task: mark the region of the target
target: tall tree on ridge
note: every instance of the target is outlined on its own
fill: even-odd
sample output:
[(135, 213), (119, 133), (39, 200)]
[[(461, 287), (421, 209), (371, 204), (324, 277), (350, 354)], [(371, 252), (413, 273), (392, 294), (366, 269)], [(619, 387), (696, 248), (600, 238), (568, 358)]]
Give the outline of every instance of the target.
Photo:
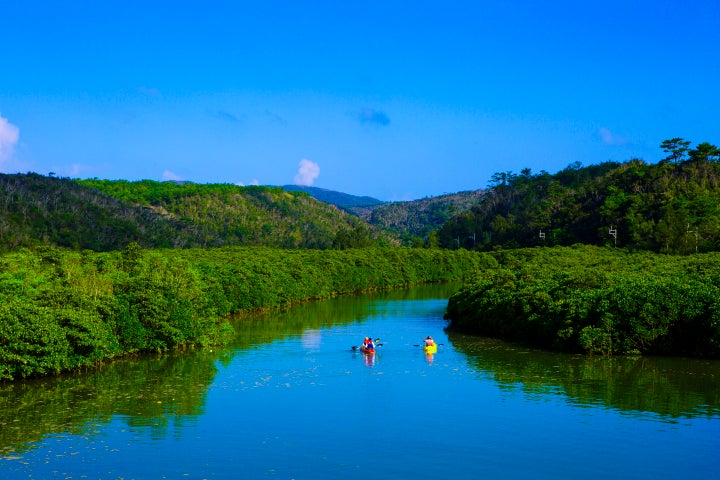
[(681, 138), (678, 137), (663, 141), (660, 145), (663, 151), (670, 154), (669, 156), (663, 159), (663, 163), (671, 162), (677, 165), (681, 163), (685, 158), (689, 148), (690, 141), (686, 141)]

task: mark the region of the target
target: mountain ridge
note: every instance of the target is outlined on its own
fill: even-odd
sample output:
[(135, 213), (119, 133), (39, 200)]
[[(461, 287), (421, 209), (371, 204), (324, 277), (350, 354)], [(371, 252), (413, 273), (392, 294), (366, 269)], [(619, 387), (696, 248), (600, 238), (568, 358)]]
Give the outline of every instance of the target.
[[(361, 227), (371, 230), (362, 220), (329, 204), (318, 201), (306, 194), (288, 192), (278, 187), (242, 187), (230, 184), (204, 184), (150, 181), (100, 180), (96, 179), (81, 180), (29, 174), (0, 174), (0, 251), (45, 245), (101, 251), (121, 249), (133, 241), (146, 248), (209, 247), (240, 245), (260, 245), (287, 248), (332, 248), (335, 237), (340, 231), (352, 231)], [(390, 235), (369, 231), (365, 235), (383, 243), (391, 243)]]

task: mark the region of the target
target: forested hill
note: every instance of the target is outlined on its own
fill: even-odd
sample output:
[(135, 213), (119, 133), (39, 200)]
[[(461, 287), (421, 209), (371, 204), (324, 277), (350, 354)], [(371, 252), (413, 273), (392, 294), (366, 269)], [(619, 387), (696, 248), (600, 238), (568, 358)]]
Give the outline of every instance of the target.
[(553, 175), (543, 172), (534, 175), (527, 168), (517, 175), (510, 172), (494, 174), (492, 187), (480, 203), (467, 212), (454, 218), (443, 226), (438, 233), (441, 246), (452, 248), (460, 247), (487, 250), (500, 247), (508, 248), (544, 245), (570, 245), (578, 243), (596, 245), (615, 245), (632, 249), (669, 253), (684, 253), (720, 250), (720, 150), (706, 142), (693, 149), (688, 148), (689, 142), (673, 138), (663, 143), (662, 148), (670, 155), (655, 165), (635, 159), (624, 163), (610, 162), (584, 167), (576, 163)]
[(133, 241), (145, 246), (173, 246), (177, 243), (181, 244), (192, 243), (192, 233), (186, 225), (169, 216), (161, 215), (149, 209), (127, 203), (80, 185), (71, 180), (32, 174), (0, 175), (0, 251), (8, 251), (23, 247), (31, 247), (42, 245), (99, 250), (108, 250), (122, 247)]
[(436, 231), (454, 216), (462, 214), (479, 203), (485, 194), (485, 190), (474, 190), (421, 199), (412, 201), (386, 203), (375, 207), (366, 219), (370, 224), (382, 229), (392, 232), (400, 237), (405, 245), (425, 244), (431, 246), (437, 246)]
[(404, 245), (424, 245), (437, 246), (436, 231), (447, 221), (455, 215), (461, 214), (477, 204), (484, 194), (485, 190), (466, 191), (410, 201), (394, 202), (386, 202), (367, 196), (356, 196), (317, 187), (284, 185), (284, 189), (292, 191), (303, 191), (320, 201), (332, 204), (343, 210), (358, 216), (371, 225), (400, 239)]
[(229, 184), (206, 184), (161, 182), (146, 180), (132, 182), (91, 179), (77, 181), (82, 185), (98, 190), (127, 202), (147, 206), (162, 214), (169, 215), (191, 226), (201, 247), (235, 245), (258, 245), (289, 248), (331, 248), (338, 232), (358, 230), (367, 231), (365, 224), (357, 218), (339, 210), (333, 206), (316, 200), (303, 192), (289, 192), (279, 187), (257, 186), (240, 186)]
[(295, 248), (331, 248), (338, 231), (352, 231), (366, 228), (361, 220), (302, 193), (290, 193), (276, 187), (244, 187), (220, 184), (213, 185), (148, 181), (73, 180), (32, 174), (0, 175), (0, 251), (45, 245), (102, 251), (119, 249), (134, 241), (146, 248), (175, 247), (207, 247), (233, 245), (260, 245)]

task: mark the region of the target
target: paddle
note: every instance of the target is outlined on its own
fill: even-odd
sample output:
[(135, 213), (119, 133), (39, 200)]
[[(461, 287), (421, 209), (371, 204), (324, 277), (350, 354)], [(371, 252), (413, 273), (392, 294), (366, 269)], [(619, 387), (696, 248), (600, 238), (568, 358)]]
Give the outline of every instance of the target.
[[(380, 341), (380, 339), (378, 338), (374, 340), (374, 343), (375, 347), (383, 346), (384, 345), (383, 343), (379, 343)], [(361, 346), (353, 346), (352, 345), (351, 350), (355, 351), (362, 348)]]

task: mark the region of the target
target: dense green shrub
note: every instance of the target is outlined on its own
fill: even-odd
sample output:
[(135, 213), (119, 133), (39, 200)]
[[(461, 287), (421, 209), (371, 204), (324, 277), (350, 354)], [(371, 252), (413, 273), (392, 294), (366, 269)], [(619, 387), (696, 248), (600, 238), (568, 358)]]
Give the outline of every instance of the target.
[(184, 346), (221, 344), (233, 333), (226, 317), (229, 313), (282, 306), (297, 302), (362, 291), (402, 287), (416, 283), (458, 280), (490, 261), (485, 255), (466, 251), (390, 248), (335, 250), (288, 250), (260, 247), (231, 247), (219, 249), (145, 250), (132, 243), (122, 252), (97, 253), (88, 251), (75, 252), (45, 247), (0, 256), (0, 381), (53, 373), (96, 364), (117, 356), (140, 352), (163, 351)]
[(560, 247), (498, 252), (494, 255), (504, 268), (486, 270), (450, 299), (447, 314), (453, 328), (524, 342), (548, 348), (603, 354), (664, 354), (718, 357), (720, 353), (720, 256), (714, 253), (689, 256), (669, 256), (590, 247)]

